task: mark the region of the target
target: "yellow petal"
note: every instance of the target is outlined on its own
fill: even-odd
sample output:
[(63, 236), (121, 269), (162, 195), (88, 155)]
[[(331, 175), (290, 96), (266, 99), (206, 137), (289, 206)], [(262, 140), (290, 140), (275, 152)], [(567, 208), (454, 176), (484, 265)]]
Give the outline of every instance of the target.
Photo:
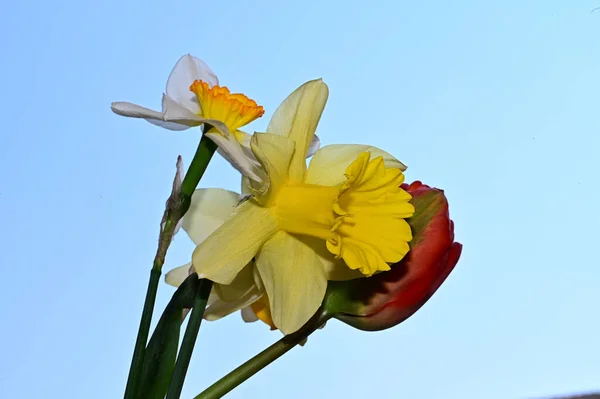
[(265, 242), (277, 231), (277, 224), (269, 209), (258, 206), (252, 199), (242, 203), (220, 227), (203, 242), (198, 245), (194, 251), (192, 258), (192, 263), (199, 276), (223, 284), (230, 284), (236, 276), (250, 261), (257, 253)]
[(267, 176), (266, 184), (260, 184), (250, 181), (251, 190), (263, 205), (268, 205), (274, 198), (276, 194), (282, 186), (286, 184), (288, 180), (288, 174), (295, 147), (294, 141), (286, 137), (264, 133), (255, 133), (252, 138), (251, 143), (251, 148), (258, 161), (262, 166)]
[(365, 145), (350, 145), (340, 144), (338, 145), (330, 145), (323, 147), (316, 152), (310, 162), (306, 176), (305, 182), (309, 184), (315, 184), (329, 186), (335, 186), (343, 183), (347, 180), (344, 174), (349, 165), (351, 165), (361, 153), (367, 152), (371, 152), (371, 160), (380, 156), (383, 157), (384, 165), (388, 168), (396, 168), (404, 171), (407, 167), (390, 154), (376, 147)]
[(314, 136), (319, 121), (328, 97), (328, 86), (320, 79), (305, 83), (297, 89), (285, 99), (275, 112), (267, 128), (267, 133), (280, 135), (288, 137), (295, 141), (296, 145), (296, 150), (293, 157), (290, 169), (290, 175), (293, 181), (302, 181), (306, 170), (306, 164), (305, 160)]
[(183, 228), (196, 245), (203, 241), (227, 220), (228, 216), (233, 212), (240, 199), (240, 195), (232, 191), (221, 189), (198, 189), (192, 195), (190, 207), (183, 219)]
[(268, 296), (273, 322), (285, 335), (296, 331), (312, 317), (320, 306), (324, 297), (327, 284), (327, 281), (322, 262), (312, 249), (294, 237), (284, 232), (279, 232), (266, 242), (256, 259), (256, 265)]

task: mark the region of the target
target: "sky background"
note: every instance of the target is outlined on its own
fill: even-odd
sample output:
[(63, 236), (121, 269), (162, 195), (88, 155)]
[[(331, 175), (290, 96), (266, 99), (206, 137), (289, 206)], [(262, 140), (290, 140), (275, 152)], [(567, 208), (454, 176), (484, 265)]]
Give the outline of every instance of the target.
[[(0, 398), (119, 398), (123, 393), (164, 204), (171, 187), (177, 154), (189, 163), (199, 141), (200, 131), (173, 132), (111, 113), (110, 101), (129, 101), (159, 110), (167, 77), (179, 57), (188, 52), (205, 60), (231, 90), (249, 95), (266, 107), (266, 115), (248, 129), (264, 130), (274, 109), (290, 92), (307, 80), (322, 77), (330, 88), (329, 101), (317, 132), (323, 143), (356, 143), (380, 146), (408, 164), (407, 178), (445, 189), (463, 253), (458, 266), (434, 297), (413, 317), (391, 330), (365, 333), (335, 321), (230, 394), (229, 398), (384, 398), (515, 399), (600, 390), (598, 231), (600, 227), (598, 207), (600, 64), (600, 14), (600, 1), (321, 1), (121, 1), (5, 1), (0, 7), (0, 71), (3, 83), (0, 159), (0, 205), (3, 228), (0, 233), (0, 323)], [(244, 324), (237, 313), (221, 321), (203, 324), (182, 397), (190, 398), (280, 337), (261, 323)], [(216, 156), (200, 186), (239, 189), (237, 172)], [(194, 245), (181, 233), (171, 247), (164, 270), (187, 262)], [(156, 306), (159, 314), (175, 290), (161, 282)]]

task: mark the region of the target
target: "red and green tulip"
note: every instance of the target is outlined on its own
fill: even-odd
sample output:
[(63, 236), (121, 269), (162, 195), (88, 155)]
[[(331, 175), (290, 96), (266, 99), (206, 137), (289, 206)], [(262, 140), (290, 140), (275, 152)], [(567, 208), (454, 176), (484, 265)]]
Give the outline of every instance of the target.
[(449, 216), (448, 203), (443, 190), (432, 188), (417, 181), (409, 185), (405, 184), (401, 187), (411, 194), (415, 212), (413, 216), (407, 220), (413, 232), (413, 239), (410, 243), (410, 251), (400, 262), (392, 266), (391, 270), (377, 274), (371, 277), (347, 281), (330, 282), (324, 304), (325, 309), (336, 318), (358, 329), (369, 331), (376, 331), (386, 329), (401, 323), (423, 306), (445, 280), (458, 262), (463, 245), (454, 241), (454, 226)]

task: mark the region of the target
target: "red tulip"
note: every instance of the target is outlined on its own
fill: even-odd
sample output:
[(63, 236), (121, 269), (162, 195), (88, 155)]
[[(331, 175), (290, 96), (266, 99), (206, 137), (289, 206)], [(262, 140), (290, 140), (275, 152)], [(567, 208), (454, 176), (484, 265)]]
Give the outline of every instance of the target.
[(377, 274), (371, 277), (339, 282), (330, 282), (324, 304), (326, 310), (336, 318), (361, 330), (374, 331), (386, 329), (401, 323), (417, 311), (434, 293), (446, 279), (458, 261), (462, 248), (462, 244), (454, 242), (454, 234), (453, 223), (450, 219), (447, 200), (442, 190), (432, 188), (417, 181), (409, 185), (405, 184), (401, 186), (412, 195), (412, 203), (415, 207), (415, 213), (408, 221), (413, 231), (413, 239), (410, 243), (411, 249), (404, 259), (392, 266), (391, 270)]

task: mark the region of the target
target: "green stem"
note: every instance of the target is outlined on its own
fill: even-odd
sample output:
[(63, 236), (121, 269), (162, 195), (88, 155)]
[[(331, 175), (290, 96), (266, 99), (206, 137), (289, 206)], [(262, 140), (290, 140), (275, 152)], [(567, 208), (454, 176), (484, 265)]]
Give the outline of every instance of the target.
[(182, 195), (191, 197), (206, 169), (213, 155), (217, 148), (217, 145), (209, 138), (203, 135), (198, 146), (196, 153), (184, 178), (181, 188)]
[(204, 313), (207, 301), (212, 288), (212, 281), (201, 278), (196, 297), (184, 336), (178, 357), (175, 366), (170, 386), (167, 394), (166, 399), (179, 399), (193, 351), (198, 333)]
[(139, 381), (140, 375), (139, 371), (143, 362), (143, 356), (149, 332), (149, 328), (151, 321), (153, 309), (156, 297), (157, 289), (161, 273), (160, 271), (153, 268), (151, 271), (144, 306), (136, 340), (135, 347), (124, 396), (126, 398), (131, 398), (135, 397), (136, 389)]
[(332, 316), (321, 308), (301, 329), (294, 333), (284, 337), (274, 344), (240, 366), (199, 394), (193, 399), (216, 399), (222, 397), (287, 352), (306, 338), (327, 321)]
[[(203, 134), (193, 159), (182, 183), (179, 199), (175, 201), (171, 208), (167, 207), (164, 217), (164, 225), (161, 230), (157, 252), (154, 260), (146, 295), (128, 377), (124, 399), (132, 399), (136, 397), (140, 374), (149, 333), (161, 271), (169, 247), (179, 221), (185, 214), (189, 208), (192, 195), (205, 171), (217, 147), (215, 143)], [(206, 124), (203, 131), (209, 128)]]

